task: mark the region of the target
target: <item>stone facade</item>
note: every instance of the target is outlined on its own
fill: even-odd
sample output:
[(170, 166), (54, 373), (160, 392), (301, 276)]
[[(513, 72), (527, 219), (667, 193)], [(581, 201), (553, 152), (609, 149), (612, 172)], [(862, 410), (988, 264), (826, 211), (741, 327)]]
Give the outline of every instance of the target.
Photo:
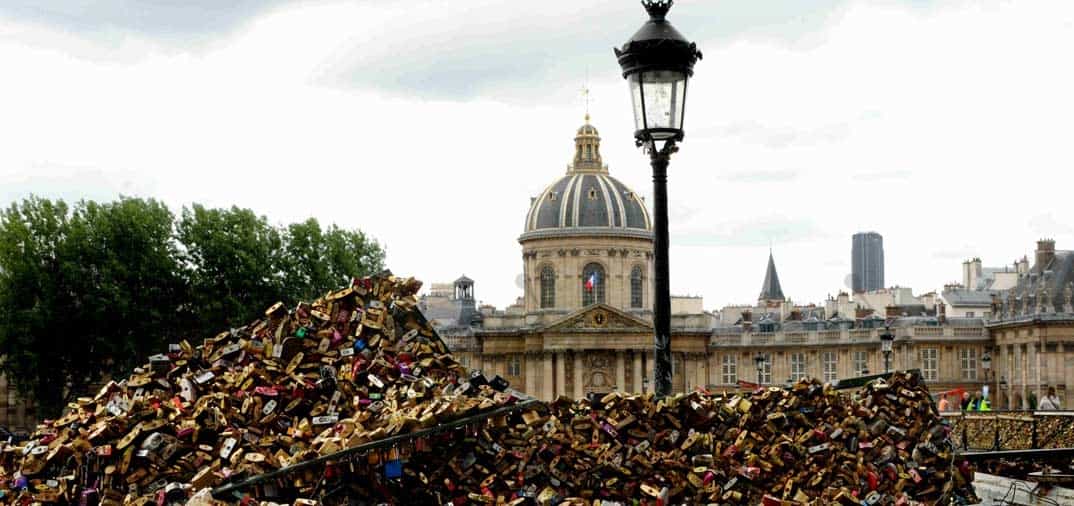
[[(650, 392), (653, 365), (652, 304), (652, 238), (645, 209), (628, 209), (626, 203), (640, 203), (635, 193), (612, 179), (600, 158), (598, 133), (587, 121), (575, 138), (576, 156), (565, 177), (554, 182), (532, 201), (520, 242), (524, 272), (524, 294), (518, 303), (501, 311), (483, 306), (476, 321), (472, 316), (473, 301), (458, 296), (448, 301), (427, 297), (427, 308), (448, 308), (429, 315), (463, 365), (505, 377), (516, 388), (547, 401), (563, 395), (575, 398), (612, 391)], [(736, 314), (718, 315), (702, 311), (702, 301), (692, 300), (672, 315), (673, 391), (680, 392), (697, 388), (740, 389), (739, 381), (756, 382), (754, 358), (759, 352), (768, 357), (763, 384), (783, 384), (796, 373), (830, 380), (859, 376), (862, 364), (872, 373), (883, 370), (879, 337), (884, 321), (880, 316), (858, 317), (851, 310), (831, 320), (823, 307), (795, 305), (784, 296), (771, 254), (757, 306), (745, 306)], [(992, 346), (982, 319), (937, 319), (935, 315), (896, 313), (891, 321), (897, 337), (891, 369), (921, 368), (934, 389), (979, 390), (984, 384), (983, 353)], [(596, 300), (587, 284), (587, 267), (597, 264), (603, 274), (603, 299)], [(632, 278), (640, 270), (640, 286), (632, 286)], [(467, 293), (456, 286), (454, 293)]]

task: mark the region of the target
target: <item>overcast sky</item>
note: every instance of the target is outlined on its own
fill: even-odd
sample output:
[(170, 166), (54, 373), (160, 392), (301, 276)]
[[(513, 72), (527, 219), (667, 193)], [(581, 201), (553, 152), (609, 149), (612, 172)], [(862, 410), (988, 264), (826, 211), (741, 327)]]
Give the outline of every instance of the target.
[[(0, 11), (0, 206), (33, 194), (69, 199), (111, 199), (121, 194), (159, 198), (177, 210), (191, 203), (248, 207), (280, 224), (308, 218), (360, 228), (386, 244), (390, 269), (431, 282), (452, 280), (464, 273), (475, 280), (477, 298), (502, 307), (522, 293), (515, 281), (523, 266), (517, 241), (531, 197), (564, 173), (585, 108), (579, 91), (587, 82), (592, 91), (591, 111), (611, 174), (643, 194), (652, 194), (647, 159), (633, 147), (629, 98), (611, 50), (631, 35), (646, 17), (632, 0), (283, 1), (247, 0), (3, 0)], [(670, 167), (672, 292), (705, 296), (706, 309), (757, 300), (771, 243), (785, 293), (797, 302), (819, 301), (845, 287), (853, 232), (874, 229), (885, 236), (887, 283), (925, 292), (959, 279), (962, 260), (980, 255), (987, 265), (1004, 265), (1031, 251), (1037, 237), (1052, 236), (1060, 249), (1074, 249), (1074, 225), (1068, 217), (1072, 178), (1071, 119), (1074, 115), (1074, 3), (1069, 0), (681, 0), (668, 17), (703, 50), (686, 109), (686, 139)]]

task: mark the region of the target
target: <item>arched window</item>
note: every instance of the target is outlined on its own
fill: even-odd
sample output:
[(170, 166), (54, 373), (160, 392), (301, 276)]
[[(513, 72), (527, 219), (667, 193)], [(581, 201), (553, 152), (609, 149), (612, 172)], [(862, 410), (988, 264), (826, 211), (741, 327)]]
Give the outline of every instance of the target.
[(630, 283), (630, 294), (631, 308), (639, 308), (643, 307), (643, 293), (642, 270), (641, 266), (635, 266), (631, 272)]
[(605, 272), (603, 268), (600, 264), (592, 263), (585, 266), (583, 270), (582, 285), (582, 294), (583, 306), (587, 306), (592, 304), (605, 302)]
[(552, 267), (547, 265), (542, 268), (540, 276), (540, 308), (555, 308), (555, 273)]

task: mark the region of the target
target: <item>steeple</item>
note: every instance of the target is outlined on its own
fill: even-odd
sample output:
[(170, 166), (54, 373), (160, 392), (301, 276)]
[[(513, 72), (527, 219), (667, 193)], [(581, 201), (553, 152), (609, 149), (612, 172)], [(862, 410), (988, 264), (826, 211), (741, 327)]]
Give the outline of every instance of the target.
[(781, 301), (786, 300), (782, 291), (771, 250), (770, 252), (767, 269), (758, 301)]

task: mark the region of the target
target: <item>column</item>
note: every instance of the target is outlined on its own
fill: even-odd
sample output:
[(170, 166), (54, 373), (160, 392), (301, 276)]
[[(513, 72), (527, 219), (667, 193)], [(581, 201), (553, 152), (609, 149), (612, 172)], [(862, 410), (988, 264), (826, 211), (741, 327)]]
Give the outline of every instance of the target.
[[(1018, 392), (1022, 400), (1020, 404), (1014, 408), (1018, 409), (1025, 409), (1027, 404), (1026, 395), (1027, 394), (1026, 387), (1027, 378), (1026, 363), (1023, 357), (1022, 348), (1022, 344), (1017, 344), (1014, 350), (1015, 352), (1015, 361), (1019, 370), (1018, 387)], [(1014, 390), (1013, 385), (1013, 378), (1012, 381), (1012, 391)]]
[(643, 378), (648, 378), (648, 385), (647, 392), (652, 392), (655, 387), (653, 380), (654, 351), (646, 350), (643, 363), (644, 369), (644, 374)]
[(566, 354), (561, 351), (555, 353), (556, 392), (554, 398), (563, 395), (570, 396), (570, 393), (566, 387), (565, 364), (566, 360)]
[[(1027, 344), (1027, 372), (1029, 388), (1029, 393), (1034, 393), (1038, 401), (1041, 396), (1040, 391), (1040, 383), (1039, 354), (1037, 348), (1037, 344), (1032, 342)], [(1030, 405), (1027, 409), (1035, 409), (1037, 406)]]
[(693, 354), (685, 354), (683, 358), (684, 364), (684, 370), (682, 373), (684, 378), (683, 385), (684, 392), (689, 392), (696, 388), (697, 367), (697, 363)]
[(578, 351), (574, 351), (573, 371), (574, 393), (574, 399), (579, 399), (584, 398), (585, 394), (584, 390), (583, 373), (582, 353)]
[(695, 389), (699, 387), (703, 389), (707, 389), (708, 381), (708, 358), (707, 354), (695, 354), (695, 360), (697, 364), (694, 386)]
[(623, 392), (628, 391), (625, 378), (625, 358), (624, 356), (625, 352), (621, 351), (616, 351), (615, 367), (616, 373), (616, 386), (619, 392)]
[(537, 378), (537, 358), (535, 354), (531, 353), (526, 353), (524, 356), (524, 363), (525, 393), (536, 396), (538, 391)]
[(554, 382), (555, 376), (553, 368), (553, 354), (549, 352), (544, 352), (539, 356), (542, 363), (542, 381), (543, 385), (539, 397), (547, 401), (553, 400), (555, 397)]
[(633, 378), (632, 393), (642, 393), (642, 380), (643, 376), (642, 361), (642, 353), (639, 349), (632, 352), (633, 358)]

